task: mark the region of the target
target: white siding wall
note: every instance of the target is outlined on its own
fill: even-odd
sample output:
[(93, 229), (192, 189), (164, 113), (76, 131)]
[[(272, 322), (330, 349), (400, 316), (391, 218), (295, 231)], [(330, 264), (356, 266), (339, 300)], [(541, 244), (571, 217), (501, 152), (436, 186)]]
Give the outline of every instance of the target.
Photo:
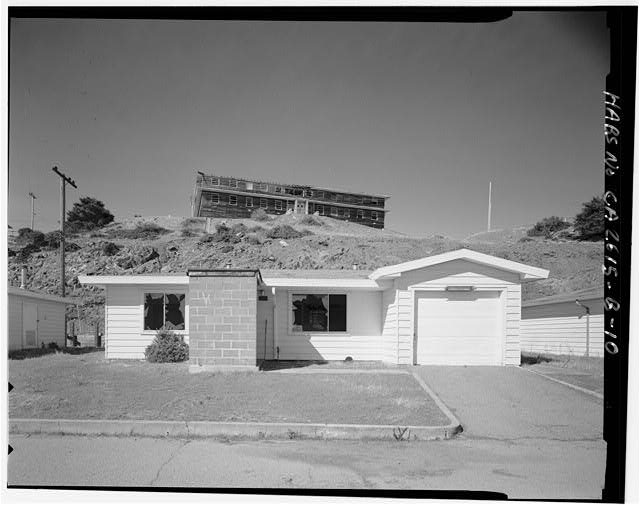
[(292, 291), (283, 289), (277, 291), (276, 307), (277, 343), (280, 349), (279, 358), (283, 360), (303, 359), (308, 360), (342, 360), (349, 355), (355, 360), (381, 360), (381, 346), (382, 318), (381, 314), (382, 296), (380, 291), (347, 291), (347, 334), (317, 333), (290, 333), (289, 328), (290, 313), (289, 293), (305, 293), (309, 292), (336, 293), (345, 293), (345, 291), (325, 290), (306, 290), (296, 289)]
[(22, 320), (22, 297), (10, 295), (8, 297), (8, 312), (9, 326), (8, 331), (9, 335), (8, 344), (8, 350), (18, 350), (22, 348), (23, 321)]
[(398, 337), (397, 312), (396, 291), (394, 287), (383, 291), (382, 296), (382, 326), (381, 349), (381, 360), (390, 363), (397, 363), (398, 351)]
[(65, 343), (65, 313), (66, 305), (63, 303), (50, 301), (40, 300), (33, 298), (10, 294), (8, 296), (9, 336), (9, 350), (22, 349), (23, 325), (23, 303), (31, 303), (37, 306), (38, 314), (38, 347), (43, 342), (46, 346), (51, 342), (55, 342), (62, 348)]
[[(105, 358), (110, 359), (144, 359), (144, 352), (146, 348), (153, 340), (156, 335), (156, 331), (143, 331), (143, 316), (144, 312), (143, 297), (144, 292), (188, 292), (188, 286), (126, 286), (112, 285), (107, 287), (105, 316), (106, 322), (105, 349)], [(188, 332), (188, 296), (185, 306), (186, 327)], [(188, 333), (184, 331), (185, 340), (188, 344)]]
[[(585, 312), (573, 302), (560, 303), (526, 307), (522, 309), (522, 320), (521, 324), (522, 338), (522, 350), (528, 352), (583, 356), (586, 352), (586, 317), (579, 318), (577, 317)], [(589, 331), (590, 339), (589, 352), (590, 356), (604, 356), (604, 318), (601, 298), (585, 304), (590, 306), (592, 310), (589, 323)]]
[(503, 319), (504, 333), (504, 365), (520, 365), (520, 331), (519, 327), (521, 298), (519, 275), (464, 260), (455, 260), (433, 266), (404, 273), (395, 283), (399, 290), (398, 296), (399, 364), (410, 364), (414, 363), (414, 314), (415, 298), (411, 289), (444, 289), (445, 286), (460, 285), (464, 286), (468, 285), (475, 286), (479, 289), (494, 289), (504, 291), (504, 315)]

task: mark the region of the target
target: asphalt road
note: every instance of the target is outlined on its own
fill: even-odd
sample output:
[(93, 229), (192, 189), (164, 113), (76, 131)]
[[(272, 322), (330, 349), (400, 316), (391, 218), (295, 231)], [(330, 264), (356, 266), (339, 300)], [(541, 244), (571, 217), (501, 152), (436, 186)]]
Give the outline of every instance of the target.
[(8, 485), (153, 487), (358, 489), (363, 490), (479, 490), (504, 492), (511, 498), (552, 499), (600, 499), (604, 478), (606, 445), (601, 438), (602, 404), (596, 399), (519, 369), (509, 368), (465, 368), (432, 367), (416, 369), (461, 420), (466, 431), (455, 440), (426, 442), (256, 441), (229, 442), (206, 440), (56, 436), (9, 436), (14, 452), (9, 456)]

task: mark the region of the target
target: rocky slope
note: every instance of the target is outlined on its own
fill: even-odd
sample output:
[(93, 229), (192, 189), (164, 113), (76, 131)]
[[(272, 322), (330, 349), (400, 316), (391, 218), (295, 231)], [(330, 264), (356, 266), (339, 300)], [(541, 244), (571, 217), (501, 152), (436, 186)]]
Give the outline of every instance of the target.
[[(79, 286), (77, 275), (118, 275), (165, 272), (183, 272), (191, 265), (218, 267), (254, 267), (268, 269), (350, 269), (356, 263), (360, 269), (373, 269), (462, 247), (551, 270), (549, 279), (523, 285), (523, 300), (599, 285), (602, 279), (601, 268), (603, 253), (602, 242), (589, 243), (566, 240), (531, 239), (525, 236), (524, 229), (500, 230), (473, 235), (463, 240), (456, 240), (440, 235), (424, 238), (415, 238), (391, 231), (374, 229), (325, 217), (285, 215), (261, 221), (248, 219), (226, 220), (227, 229), (223, 228), (216, 234), (216, 226), (226, 221), (219, 219), (208, 220), (176, 217), (152, 217), (131, 219), (112, 224), (99, 231), (70, 237), (66, 261), (67, 294), (75, 299), (77, 304), (68, 308), (68, 317), (81, 332), (91, 332), (97, 320), (102, 322), (104, 297), (101, 288)], [(23, 259), (19, 255), (9, 256), (8, 277), (10, 285), (19, 286), (21, 265), (28, 267), (28, 288), (55, 294), (60, 290), (59, 252), (55, 249), (44, 249)]]

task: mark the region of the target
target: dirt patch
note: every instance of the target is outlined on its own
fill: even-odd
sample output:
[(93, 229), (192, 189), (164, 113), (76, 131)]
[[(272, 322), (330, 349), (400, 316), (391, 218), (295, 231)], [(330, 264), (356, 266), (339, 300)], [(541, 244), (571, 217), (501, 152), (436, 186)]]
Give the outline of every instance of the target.
[(448, 420), (410, 374), (312, 374), (242, 373), (189, 374), (187, 364), (153, 364), (135, 361), (105, 361), (101, 352), (77, 356), (58, 354), (27, 360), (9, 362), (9, 378), (15, 388), (9, 396), (9, 418), (129, 419), (243, 422), (293, 422), (391, 425), (395, 426), (428, 425), (448, 425)]

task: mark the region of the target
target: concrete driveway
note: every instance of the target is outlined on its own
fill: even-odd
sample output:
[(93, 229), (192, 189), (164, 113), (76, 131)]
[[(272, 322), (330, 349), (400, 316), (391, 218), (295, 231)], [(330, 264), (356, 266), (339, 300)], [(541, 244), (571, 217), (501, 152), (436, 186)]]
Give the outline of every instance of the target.
[(603, 425), (603, 404), (600, 400), (516, 367), (468, 367), (418, 366), (413, 369), (434, 391), (459, 419), (464, 429), (462, 436), (466, 438), (525, 439), (555, 439), (564, 441), (601, 440)]

